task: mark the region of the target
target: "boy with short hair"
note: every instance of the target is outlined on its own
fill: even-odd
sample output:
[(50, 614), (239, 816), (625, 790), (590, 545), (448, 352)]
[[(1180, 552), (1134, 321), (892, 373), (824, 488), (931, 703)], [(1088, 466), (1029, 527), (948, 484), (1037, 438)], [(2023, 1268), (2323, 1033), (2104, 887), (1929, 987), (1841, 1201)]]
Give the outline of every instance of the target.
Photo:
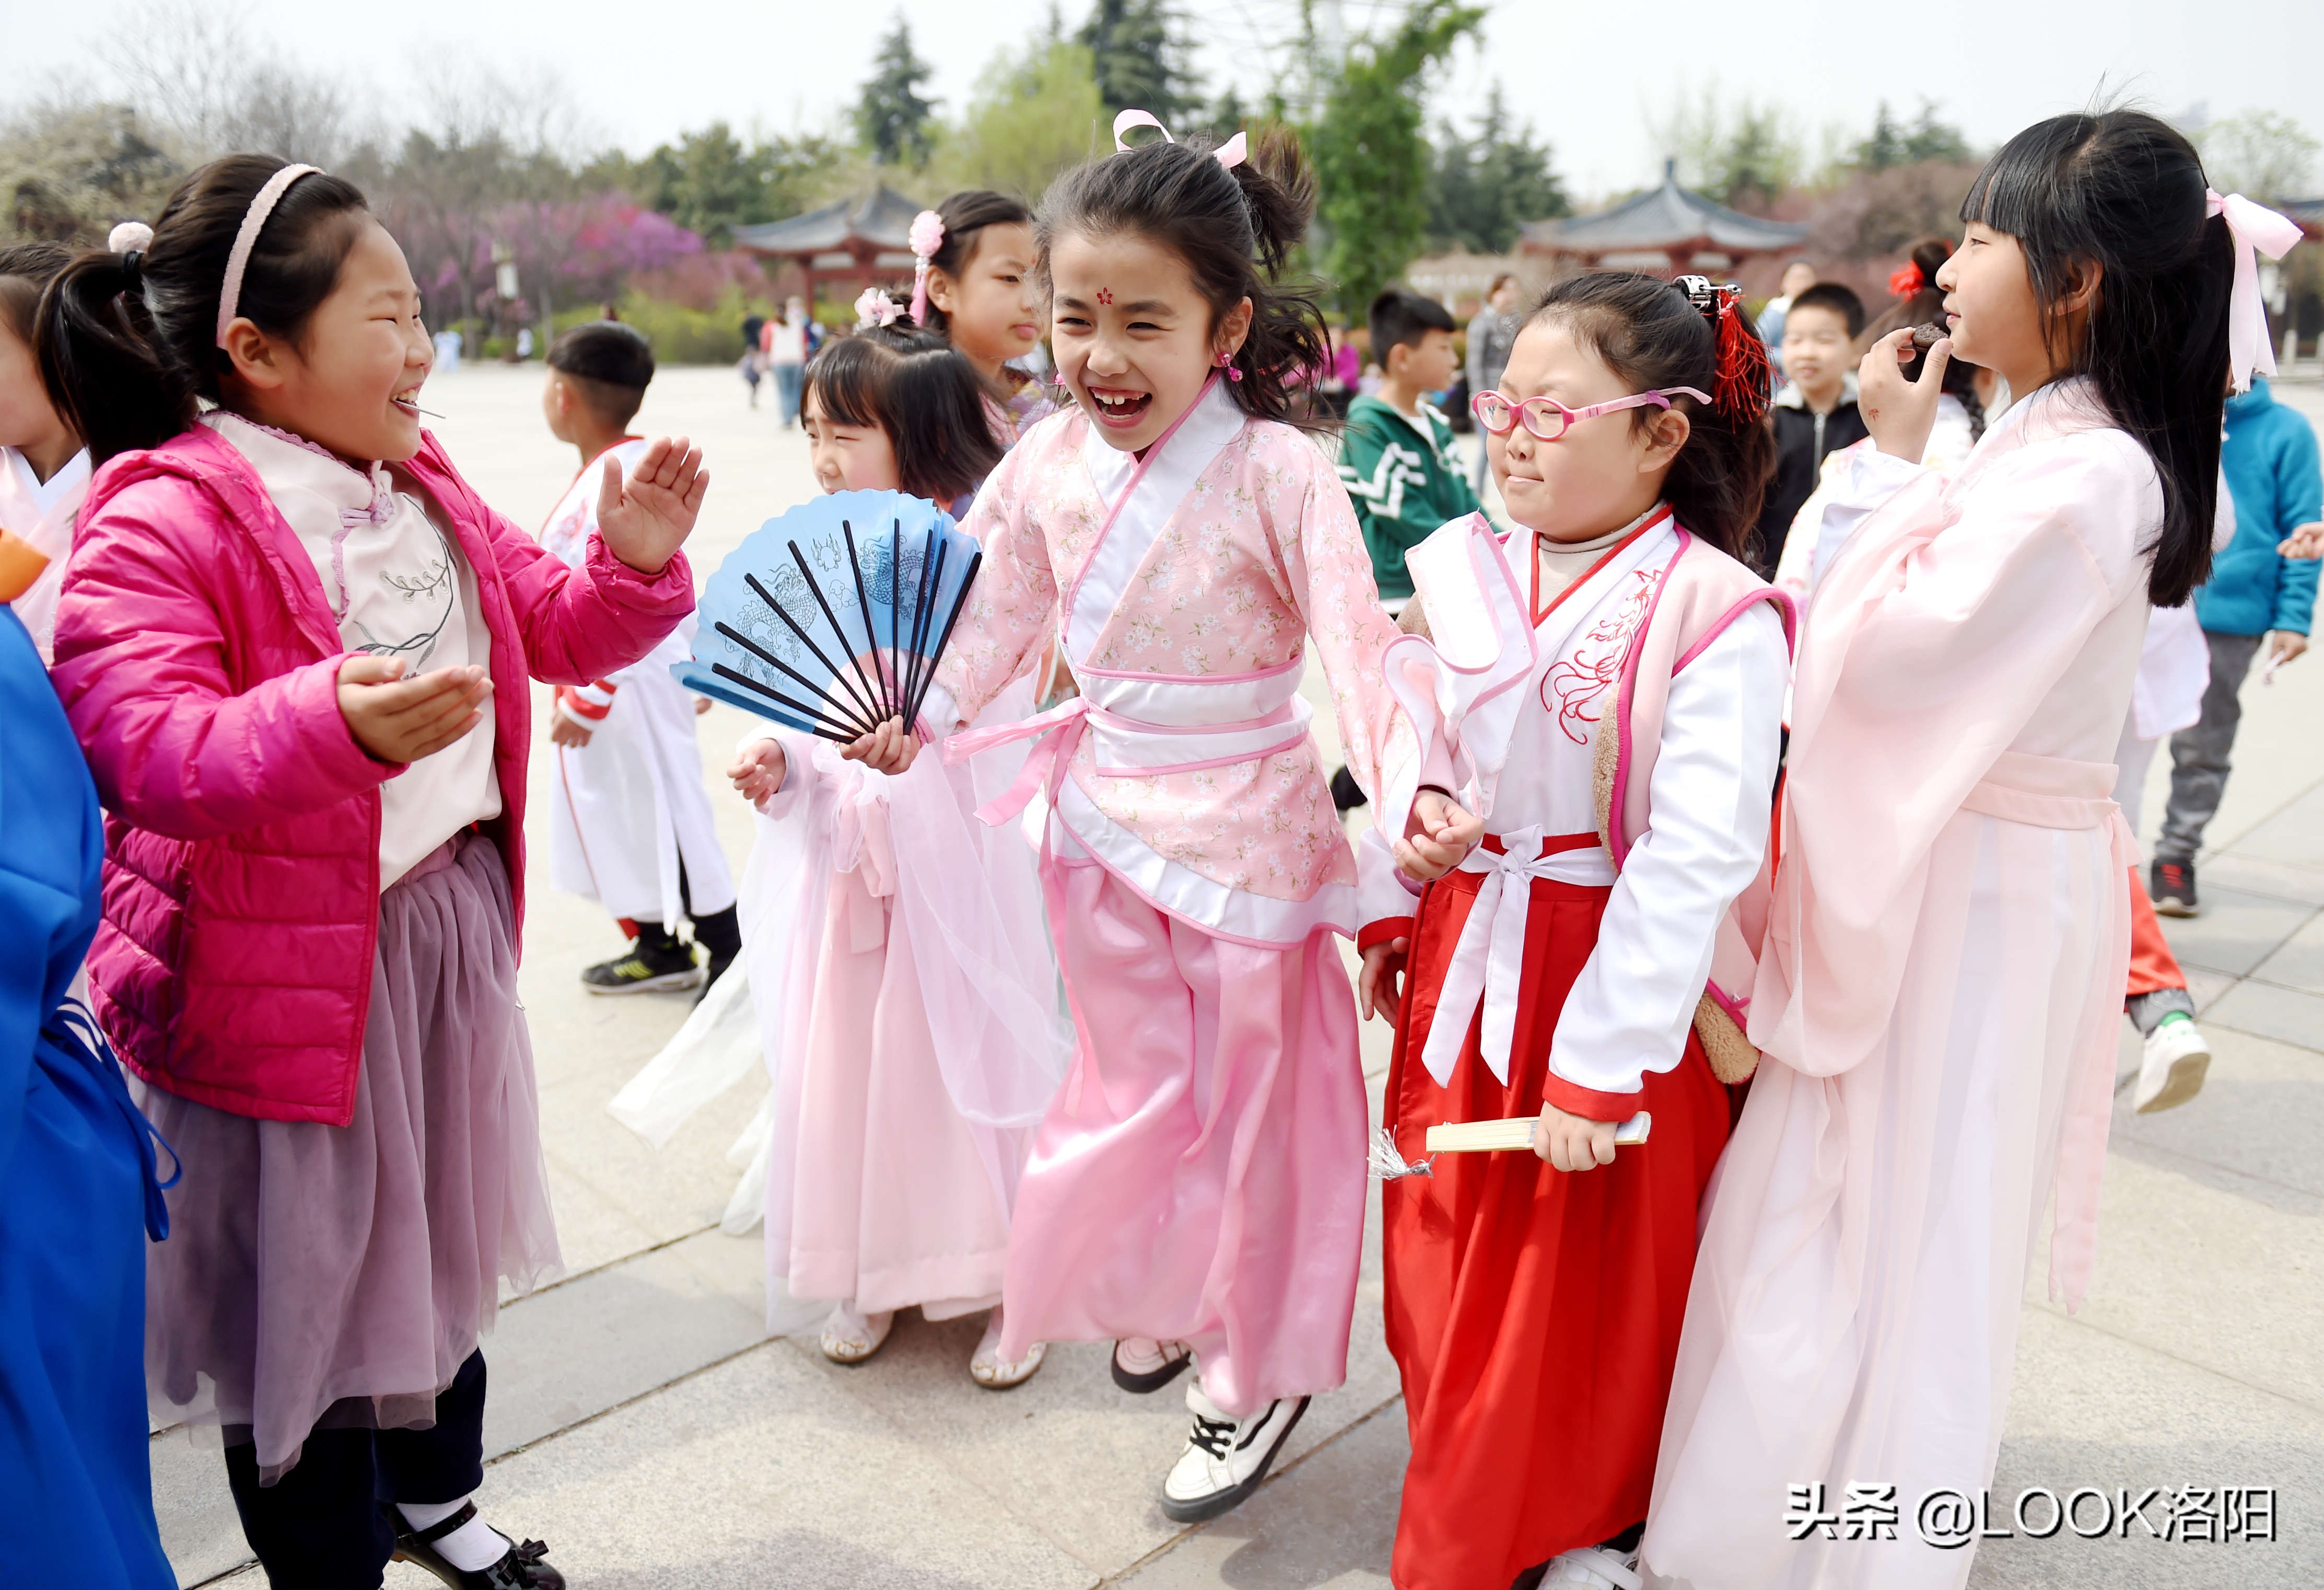
[[(741, 949), (735, 889), (715, 828), (695, 733), (697, 702), (672, 677), (670, 665), (689, 657), (696, 622), (690, 615), (643, 660), (591, 685), (558, 688), (549, 733), (558, 764), (552, 788), (551, 881), (559, 889), (600, 901), (634, 940), (628, 953), (585, 969), (581, 981), (592, 994), (614, 994), (707, 987)], [(627, 431), (655, 372), (646, 338), (625, 323), (602, 320), (567, 330), (549, 347), (543, 408), (552, 435), (577, 448), (582, 468), (540, 531), (541, 545), (570, 566), (580, 567), (588, 555), (606, 472), (632, 470), (649, 444)], [(687, 917), (693, 921), (693, 945), (678, 937), (677, 928)], [(707, 970), (696, 960), (696, 944), (708, 953)]]
[(1758, 523), (1756, 561), (1759, 572), (1769, 576), (1776, 567), (1794, 516), (1816, 488), (1824, 458), (1869, 434), (1857, 407), (1854, 342), (1864, 329), (1866, 312), (1860, 298), (1845, 285), (1829, 282), (1813, 283), (1794, 296), (1783, 320), (1781, 356), (1790, 381), (1770, 406), (1769, 417), (1778, 457)]
[(1445, 522), (1479, 510), (1479, 500), (1464, 476), (1451, 427), (1423, 395), (1449, 387), (1455, 374), (1454, 319), (1443, 304), (1406, 289), (1390, 287), (1374, 300), (1369, 312), (1373, 356), (1384, 374), (1379, 392), (1353, 401), (1342, 437), (1338, 473), (1354, 504), (1383, 604), (1393, 615), (1414, 593), (1405, 553)]

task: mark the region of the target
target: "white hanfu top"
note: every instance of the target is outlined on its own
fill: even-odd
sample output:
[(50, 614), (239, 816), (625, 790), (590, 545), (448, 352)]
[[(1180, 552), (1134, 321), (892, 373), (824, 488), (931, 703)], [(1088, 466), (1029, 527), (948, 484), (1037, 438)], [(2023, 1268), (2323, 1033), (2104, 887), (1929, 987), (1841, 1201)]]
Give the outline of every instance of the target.
[[(1594, 1093), (1638, 1093), (1645, 1071), (1667, 1072), (1679, 1063), (1707, 978), (1718, 925), (1760, 866), (1768, 828), (1789, 650), (1777, 611), (1761, 602), (1720, 633), (1673, 678), (1651, 781), (1651, 825), (1618, 871), (1601, 846), (1534, 859), (1529, 873), (1563, 883), (1612, 887), (1593, 950), (1560, 1013), (1548, 1065), (1554, 1075)], [(1527, 832), (1545, 839), (1598, 829), (1593, 743), (1602, 715), (1612, 708), (1616, 676), (1650, 598), (1681, 547), (1666, 510), (1658, 522), (1609, 550), (1593, 570), (1567, 588), (1536, 626), (1540, 656), (1525, 693), (1485, 829), (1499, 838)], [(1504, 890), (1499, 910), (1521, 909), (1518, 894)], [(1520, 558), (1539, 559), (1520, 532)]]
[[(276, 507), (312, 558), (326, 601), (348, 651), (407, 661), (406, 678), (450, 668), (489, 665), (491, 641), (472, 569), (413, 495), (394, 491), (383, 464), (360, 471), (303, 439), (217, 409), (201, 419), (251, 462)], [(503, 806), (493, 766), (495, 722), (488, 707), (475, 729), (381, 785), (380, 886), (383, 891), (468, 825), (500, 816)]]

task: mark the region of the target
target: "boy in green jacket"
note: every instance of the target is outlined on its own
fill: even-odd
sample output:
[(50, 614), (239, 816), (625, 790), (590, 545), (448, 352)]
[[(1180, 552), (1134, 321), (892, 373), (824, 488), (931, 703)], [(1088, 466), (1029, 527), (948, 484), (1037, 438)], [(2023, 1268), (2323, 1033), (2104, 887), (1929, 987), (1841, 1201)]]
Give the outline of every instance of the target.
[(1390, 614), (1398, 613), (1414, 590), (1405, 562), (1406, 551), (1447, 522), (1478, 511), (1480, 501), (1469, 484), (1448, 421), (1423, 396), (1449, 387), (1454, 376), (1453, 319), (1444, 306), (1406, 288), (1389, 288), (1374, 299), (1369, 315), (1374, 356), (1386, 376), (1378, 395), (1359, 396), (1351, 404), (1342, 442), (1338, 474), (1352, 500), (1371, 560), (1379, 596)]

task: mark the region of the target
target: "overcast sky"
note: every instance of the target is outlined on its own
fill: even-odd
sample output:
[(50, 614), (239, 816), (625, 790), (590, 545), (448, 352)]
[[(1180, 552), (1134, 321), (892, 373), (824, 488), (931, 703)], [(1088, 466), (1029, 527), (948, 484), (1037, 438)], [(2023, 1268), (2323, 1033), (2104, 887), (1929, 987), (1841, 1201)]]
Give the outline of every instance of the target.
[[(1546, 135), (1572, 191), (1584, 197), (1643, 184), (1659, 170), (1646, 120), (1714, 83), (1729, 100), (1744, 95), (1786, 104), (1814, 151), (1819, 130), (1834, 123), (1860, 133), (1882, 97), (1909, 114), (1925, 95), (1980, 144), (1997, 142), (2033, 119), (2084, 105), (2103, 83), (2165, 115), (2205, 104), (2214, 117), (2257, 107), (2287, 113), (2324, 136), (2324, 5), (2315, 0), (1978, 0), (1952, 6), (1895, 3), (1729, 5), (1691, 0), (1498, 0), (1480, 47), (1465, 47), (1431, 94), (1431, 115), (1466, 116), (1498, 76), (1512, 114)], [(824, 127), (851, 102), (890, 14), (907, 14), (946, 109), (957, 107), (997, 47), (1018, 44), (1048, 15), (1049, 0), (662, 0), (652, 5), (576, 0), (401, 0), (392, 7), (247, 0), (252, 29), (293, 56), (375, 86), (390, 113), (418, 55), (470, 52), (509, 71), (555, 70), (601, 140), (640, 150), (716, 117), (779, 133)], [(7, 0), (5, 96), (23, 97), (60, 69), (95, 75), (93, 46), (135, 11), (135, 0), (81, 0), (69, 6)], [(1258, 44), (1292, 31), (1297, 0), (1184, 0), (1211, 89), (1231, 75), (1253, 95), (1265, 89), (1268, 67)], [(1351, 32), (1391, 9), (1385, 0), (1344, 0)], [(1088, 0), (1063, 0), (1069, 27), (1087, 11)]]

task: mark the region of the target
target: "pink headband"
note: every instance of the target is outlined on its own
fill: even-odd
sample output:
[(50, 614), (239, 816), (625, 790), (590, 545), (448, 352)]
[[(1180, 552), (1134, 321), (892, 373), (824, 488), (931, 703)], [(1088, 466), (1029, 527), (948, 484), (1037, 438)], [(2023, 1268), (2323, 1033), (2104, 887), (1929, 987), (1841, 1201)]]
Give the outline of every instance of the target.
[[(1113, 125), (1113, 135), (1117, 153), (1125, 153), (1131, 147), (1124, 140), (1124, 134), (1134, 127), (1149, 126), (1160, 132), (1166, 142), (1176, 142), (1166, 126), (1149, 112), (1138, 109), (1125, 109), (1118, 114)], [(1247, 153), (1246, 134), (1240, 131), (1231, 139), (1213, 153), (1222, 166), (1231, 170), (1243, 162)]]
[(238, 230), (223, 279), (217, 328), (217, 347), (226, 348), (227, 329), (237, 316), (238, 302), (249, 259), (266, 220), (290, 186), (304, 175), (319, 171), (317, 166), (290, 163), (276, 171), (254, 196)]

